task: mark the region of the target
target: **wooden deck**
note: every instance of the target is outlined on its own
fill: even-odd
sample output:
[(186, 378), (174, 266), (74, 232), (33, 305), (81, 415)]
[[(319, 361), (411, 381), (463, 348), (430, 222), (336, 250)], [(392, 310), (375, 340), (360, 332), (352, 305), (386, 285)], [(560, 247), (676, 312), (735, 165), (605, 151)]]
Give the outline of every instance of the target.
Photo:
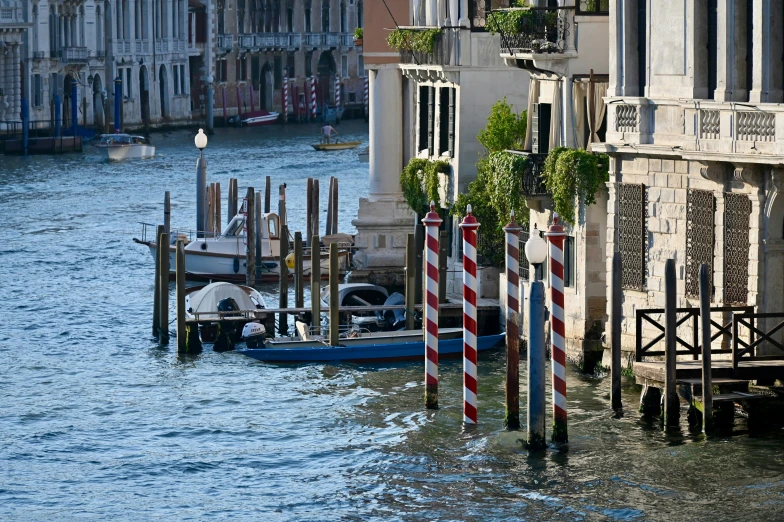
[[(737, 372), (733, 373), (732, 360), (712, 360), (712, 375), (714, 379), (730, 379), (757, 380), (784, 379), (784, 360), (760, 360), (740, 361)], [(638, 384), (656, 385), (656, 383), (663, 383), (665, 378), (665, 361), (645, 361), (643, 362), (634, 362), (633, 371)], [(688, 379), (700, 379), (702, 375), (702, 361), (690, 361), (677, 361), (676, 377), (679, 382)]]

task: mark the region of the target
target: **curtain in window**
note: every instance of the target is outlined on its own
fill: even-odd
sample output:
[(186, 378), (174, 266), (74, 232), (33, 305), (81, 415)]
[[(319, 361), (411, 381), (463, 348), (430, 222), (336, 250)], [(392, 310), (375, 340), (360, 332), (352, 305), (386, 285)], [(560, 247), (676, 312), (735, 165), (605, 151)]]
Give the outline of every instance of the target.
[(576, 80), (573, 84), (573, 100), (575, 124), (574, 126), (575, 136), (575, 143), (578, 148), (586, 148), (585, 124), (586, 106), (588, 85)]
[(533, 104), (538, 102), (539, 94), (539, 81), (531, 76), (530, 81), (528, 101), (527, 112), (527, 123), (524, 147), (524, 150), (529, 151), (532, 149), (532, 126)]
[(590, 137), (588, 146), (588, 150), (591, 150), (591, 143), (598, 143), (601, 141), (598, 135), (598, 131), (605, 116), (606, 110), (606, 106), (603, 100), (607, 93), (608, 87), (608, 83), (604, 82), (598, 83), (595, 82), (593, 88), (593, 118), (590, 117), (591, 113), (589, 107), (589, 117)]
[(562, 112), (562, 93), (561, 89), (562, 83), (560, 80), (553, 82), (553, 92), (551, 116), (550, 137), (550, 143), (549, 150), (552, 151), (553, 149), (561, 146)]

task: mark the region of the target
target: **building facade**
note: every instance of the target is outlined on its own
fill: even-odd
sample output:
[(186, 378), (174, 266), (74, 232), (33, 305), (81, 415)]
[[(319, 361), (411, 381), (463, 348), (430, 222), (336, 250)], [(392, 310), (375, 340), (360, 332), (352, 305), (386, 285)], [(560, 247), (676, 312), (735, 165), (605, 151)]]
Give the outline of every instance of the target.
[[(778, 196), (784, 181), (782, 140), (784, 136), (782, 45), (784, 38), (782, 3), (759, 0), (744, 2), (646, 2), (642, 0), (611, 0), (611, 48), (607, 143), (603, 149), (611, 155), (607, 231), (607, 273), (614, 252), (620, 252), (623, 260), (623, 349), (634, 350), (636, 312), (664, 306), (664, 265), (669, 258), (676, 263), (678, 307), (698, 307), (698, 276), (701, 264), (708, 264), (712, 283), (712, 306), (753, 307), (756, 312), (781, 312), (784, 308), (784, 200)], [(649, 341), (658, 333), (650, 324), (642, 323), (642, 338)], [(679, 336), (686, 340), (694, 333), (688, 321), (679, 328)], [(714, 321), (726, 324), (730, 311), (714, 313)], [(761, 328), (774, 319), (761, 319)], [(715, 342), (728, 342), (722, 334)]]
[(212, 64), (214, 81), (216, 118), (258, 110), (284, 112), (284, 84), (288, 84), (288, 118), (306, 120), (312, 116), (311, 98), (314, 79), (317, 109), (320, 116), (324, 106), (333, 107), (339, 102), (342, 108), (353, 108), (363, 113), (365, 69), (361, 41), (358, 46), (354, 39), (355, 28), (364, 26), (364, 0), (293, 0), (283, 1), (249, 0), (217, 0), (213, 26), (215, 37), (215, 56)]
[(0, 128), (5, 128), (8, 122), (21, 121), (21, 113), (23, 89), (21, 70), (23, 66), (23, 58), (25, 51), (25, 36), (30, 24), (28, 20), (29, 15), (27, 3), (20, 0), (1, 0), (0, 6)]

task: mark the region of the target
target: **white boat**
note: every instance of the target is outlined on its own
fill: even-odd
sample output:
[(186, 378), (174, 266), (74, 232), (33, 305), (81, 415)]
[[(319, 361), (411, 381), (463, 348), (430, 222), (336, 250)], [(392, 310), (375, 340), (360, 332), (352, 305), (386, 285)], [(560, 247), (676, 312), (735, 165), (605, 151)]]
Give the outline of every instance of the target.
[(268, 125), (277, 122), (280, 114), (276, 112), (258, 111), (253, 113), (249, 113), (243, 116), (241, 120), (242, 124), (246, 126), (255, 126)]
[(267, 319), (265, 311), (266, 305), (262, 295), (252, 287), (224, 282), (215, 282), (207, 285), (187, 288), (185, 298), (186, 318), (198, 321), (200, 338), (202, 342), (215, 342), (219, 330), (217, 325), (222, 324), (221, 329), (230, 336), (230, 345), (242, 339), (241, 333), (248, 323), (254, 323), (250, 329), (256, 333), (251, 340), (263, 340), (266, 330), (261, 323)]
[[(247, 243), (245, 223), (246, 217), (242, 212), (235, 216), (221, 234), (215, 237), (190, 238), (187, 232), (172, 231), (169, 257), (170, 277), (174, 277), (176, 264), (176, 242), (179, 237), (186, 240), (185, 253), (185, 269), (189, 279), (225, 281), (244, 281), (246, 277), (246, 255)], [(274, 213), (262, 213), (260, 226), (261, 234), (257, 263), (259, 270), (257, 279), (273, 281), (280, 280), (280, 217)], [(154, 240), (147, 240), (147, 228), (155, 229), (155, 225), (143, 224), (142, 239), (133, 238), (135, 242), (149, 247), (155, 260), (158, 246)], [(340, 245), (338, 265), (341, 273), (346, 273), (350, 264), (350, 250), (344, 245)], [(328, 278), (329, 260), (328, 250), (319, 248), (318, 253), (322, 278)], [(303, 272), (305, 277), (309, 277), (311, 272), (311, 249), (306, 249), (303, 256)], [(325, 245), (330, 239), (330, 235), (323, 238)]]
[(138, 159), (151, 158), (155, 156), (155, 148), (147, 137), (125, 134), (103, 134), (100, 141), (96, 146), (101, 150), (104, 157), (112, 161), (117, 161), (127, 159)]

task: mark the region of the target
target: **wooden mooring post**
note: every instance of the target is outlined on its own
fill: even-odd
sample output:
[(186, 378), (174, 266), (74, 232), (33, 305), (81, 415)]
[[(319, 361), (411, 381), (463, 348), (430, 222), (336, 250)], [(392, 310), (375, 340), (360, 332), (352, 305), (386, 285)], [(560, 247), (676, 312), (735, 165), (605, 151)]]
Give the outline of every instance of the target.
[(262, 228), (265, 224), (262, 219), (263, 211), (262, 193), (255, 193), (255, 204), (254, 208), (255, 214), (255, 237), (256, 281), (261, 283), (262, 271), (262, 265), (261, 261), (262, 257), (262, 236), (263, 238)]
[(187, 352), (187, 346), (185, 296), (185, 261), (184, 246), (185, 244), (183, 239), (178, 239), (176, 245), (176, 325), (177, 347), (178, 353), (182, 354)]
[(238, 184), (236, 178), (230, 178), (229, 183), (228, 205), (227, 209), (228, 213), (227, 218), (227, 224), (235, 217), (238, 212)]
[(617, 413), (621, 413), (623, 409), (621, 395), (621, 332), (622, 310), (622, 257), (620, 252), (615, 252), (612, 263), (611, 302), (611, 401), (612, 409)]
[(161, 241), (165, 230), (164, 225), (158, 225), (156, 232), (156, 243), (157, 247), (155, 259), (154, 292), (153, 317), (152, 332), (154, 337), (159, 337), (160, 321), (160, 312), (159, 308), (160, 304), (160, 296), (161, 290), (160, 283), (161, 279), (160, 274), (160, 254), (163, 249)]
[(711, 327), (710, 310), (711, 288), (709, 276), (710, 272), (707, 264), (702, 264), (700, 268), (699, 290), (700, 294), (700, 310), (702, 361), (702, 390), (703, 422), (703, 431), (707, 433), (711, 432), (714, 424), (713, 417), (713, 408), (711, 362)]
[(302, 232), (296, 231), (294, 237), (294, 245), (295, 297), (295, 308), (304, 308), (304, 292), (303, 247)]
[[(279, 288), (279, 309), (285, 309), (288, 307), (288, 268), (286, 264), (286, 258), (289, 252), (288, 233), (288, 227), (281, 222), (280, 231), (280, 254), (279, 265), (280, 269)], [(279, 322), (278, 327), (279, 335), (284, 336), (288, 335), (288, 316), (284, 311), (279, 314)]]
[(166, 191), (164, 199), (164, 229), (167, 234), (170, 234), (171, 209), (170, 191)]
[(247, 214), (246, 219), (246, 239), (247, 243), (246, 262), (246, 281), (247, 285), (253, 287), (256, 283), (256, 233), (255, 192), (253, 187), (247, 188), (246, 202), (246, 210)]
[(415, 288), (418, 275), (416, 271), (416, 248), (415, 237), (413, 233), (408, 233), (406, 245), (405, 302), (406, 309), (405, 313), (407, 330), (413, 330), (415, 325), (415, 316), (416, 292)]
[(321, 321), (320, 314), (320, 291), (321, 269), (320, 240), (318, 234), (311, 237), (311, 317), (311, 325), (315, 334), (320, 333), (320, 325)]
[(326, 216), (325, 233), (327, 236), (332, 234), (332, 226), (333, 204), (333, 187), (334, 177), (330, 177), (328, 191), (327, 214)]
[(265, 181), (264, 204), (264, 212), (269, 214), (271, 207), (271, 177), (266, 175)]
[(339, 205), (338, 196), (339, 192), (338, 187), (338, 178), (334, 177), (333, 176), (332, 191), (332, 234), (338, 234), (338, 213)]
[(219, 182), (216, 182), (214, 192), (214, 214), (215, 230), (216, 234), (220, 234), (222, 231), (222, 214), (221, 210), (222, 205), (221, 192), (221, 186)]
[(337, 243), (331, 243), (329, 247), (329, 336), (330, 346), (338, 346), (339, 342), (339, 294), (338, 290), (339, 280), (339, 270), (338, 247)]
[(159, 296), (160, 302), (158, 306), (159, 316), (159, 333), (158, 337), (161, 344), (168, 344), (169, 340), (169, 332), (168, 328), (169, 322), (169, 261), (170, 257), (169, 248), (169, 235), (163, 231), (160, 237), (161, 239), (158, 250)]
[(287, 225), (286, 206), (286, 185), (285, 183), (279, 186), (279, 206), (278, 213), (280, 220), (281, 228), (283, 225)]
[(311, 229), (313, 234), (319, 234), (320, 212), (320, 204), (319, 183), (319, 179), (313, 179), (313, 186), (311, 206), (312, 212), (311, 216), (312, 222)]
[(677, 426), (679, 422), (680, 401), (677, 392), (676, 378), (677, 320), (677, 304), (675, 263), (673, 259), (667, 259), (665, 266), (665, 360), (664, 405), (664, 424), (665, 428)]
[(313, 202), (312, 198), (313, 192), (313, 178), (307, 178), (306, 195), (306, 240), (308, 243), (311, 239), (313, 234), (312, 223), (313, 225)]

